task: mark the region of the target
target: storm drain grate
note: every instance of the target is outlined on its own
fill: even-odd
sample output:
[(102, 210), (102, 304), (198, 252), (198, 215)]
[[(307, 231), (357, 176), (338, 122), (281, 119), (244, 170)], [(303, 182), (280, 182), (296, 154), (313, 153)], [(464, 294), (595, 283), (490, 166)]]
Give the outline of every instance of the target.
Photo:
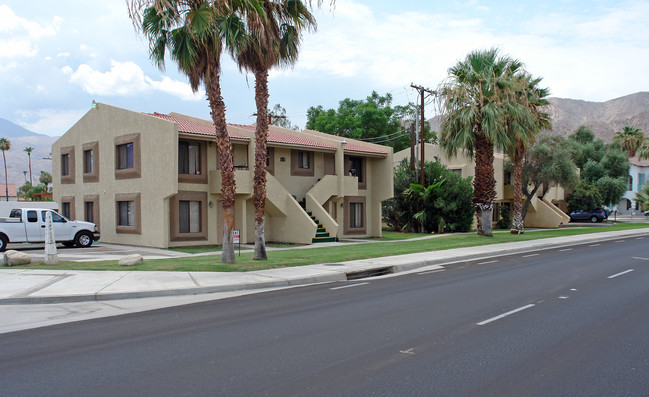
[(381, 276), (389, 274), (394, 273), (394, 267), (386, 267), (384, 268), (380, 268), (363, 271), (355, 272), (346, 274), (348, 280), (357, 280), (361, 279)]

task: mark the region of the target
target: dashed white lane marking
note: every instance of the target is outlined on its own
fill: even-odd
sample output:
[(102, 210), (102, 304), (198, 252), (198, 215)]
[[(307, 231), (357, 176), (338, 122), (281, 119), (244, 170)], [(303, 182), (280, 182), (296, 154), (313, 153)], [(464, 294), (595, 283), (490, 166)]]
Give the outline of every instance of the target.
[(561, 252), (570, 251), (574, 249), (571, 248), (568, 248), (559, 250)]
[(566, 296), (559, 296), (558, 299), (567, 299), (570, 297)]
[(602, 245), (598, 243), (596, 244), (592, 244), (588, 246), (590, 247), (594, 247)]
[(615, 243), (623, 243), (627, 240), (616, 240)]
[(329, 288), (331, 290), (335, 290), (347, 288), (355, 287), (369, 284), (369, 282), (363, 282), (365, 283), (360, 283), (348, 285), (341, 286), (337, 287)]
[(530, 308), (536, 306), (533, 304), (529, 304), (518, 308), (502, 314), (483, 321), (475, 324), (480, 326), (485, 325), (494, 321), (496, 321), (503, 318), (516, 313)]
[(639, 257), (631, 257), (634, 259), (640, 260), (649, 261), (649, 258)]
[(498, 260), (490, 260), (492, 261), (487, 261), (476, 263), (479, 265), (494, 263), (498, 262)]
[(405, 350), (406, 351), (400, 350), (400, 353), (413, 355), (415, 354), (414, 352), (414, 348), (412, 348)]
[(608, 276), (608, 279), (610, 279), (626, 274), (631, 272), (635, 270), (634, 269), (630, 269), (610, 276)]
[(643, 237), (636, 237), (635, 239), (637, 240), (641, 240), (645, 238)]
[(532, 257), (540, 255), (539, 253), (534, 253), (536, 254), (531, 254), (521, 256), (524, 258)]

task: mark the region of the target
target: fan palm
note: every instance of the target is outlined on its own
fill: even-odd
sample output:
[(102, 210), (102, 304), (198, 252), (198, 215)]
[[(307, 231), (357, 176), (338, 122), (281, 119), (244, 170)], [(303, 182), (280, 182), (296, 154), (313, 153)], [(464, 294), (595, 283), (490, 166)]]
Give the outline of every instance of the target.
[(4, 138), (0, 138), (0, 150), (2, 151), (3, 155), (4, 166), (5, 174), (5, 183), (6, 201), (9, 201), (8, 184), (7, 168), (5, 152), (11, 149), (11, 143), (8, 139)]
[(30, 180), (29, 180), (31, 185), (33, 185), (32, 170), (31, 154), (34, 149), (33, 147), (27, 147), (23, 150), (28, 154), (29, 170)]
[(523, 161), (528, 148), (533, 145), (537, 135), (541, 129), (551, 130), (550, 115), (540, 109), (544, 106), (549, 105), (548, 97), (549, 89), (537, 87), (543, 78), (533, 78), (528, 73), (518, 77), (518, 86), (515, 94), (512, 98), (513, 102), (509, 103), (507, 108), (511, 110), (509, 114), (508, 130), (512, 143), (506, 150), (514, 169), (513, 181), (514, 187), (513, 214), (511, 233), (520, 234), (524, 232), (524, 220), (522, 214), (522, 198), (523, 194), (522, 183), (522, 175)]
[(237, 52), (233, 51), (233, 55), (241, 68), (253, 73), (255, 77), (255, 99), (257, 112), (254, 181), (253, 179), (255, 212), (255, 246), (253, 259), (262, 260), (267, 259), (265, 244), (264, 225), (264, 218), (266, 194), (266, 175), (268, 120), (268, 72), (274, 66), (285, 66), (292, 65), (297, 59), (303, 29), (315, 28), (315, 19), (301, 0), (282, 0), (278, 1), (260, 0), (267, 18), (260, 25), (254, 20), (248, 20), (248, 35), (244, 46)]
[(644, 135), (640, 129), (628, 126), (626, 126), (620, 131), (616, 132), (613, 140), (621, 143), (623, 151), (627, 152), (629, 157), (634, 157), (637, 151), (643, 144), (644, 139)]
[(227, 131), (225, 116), (225, 105), (222, 97), (220, 83), (220, 57), (225, 47), (237, 47), (243, 42), (245, 29), (244, 17), (250, 19), (263, 18), (264, 12), (256, 0), (205, 1), (197, 0), (132, 0), (129, 4), (129, 13), (136, 26), (150, 42), (150, 58), (160, 69), (164, 69), (165, 55), (169, 55), (178, 65), (180, 71), (188, 76), (192, 91), (197, 92), (200, 86), (204, 84), (215, 129), (222, 182), (221, 199), (224, 216), (223, 249), (221, 263), (231, 263), (235, 261), (232, 231), (234, 224), (234, 209), (236, 198), (236, 191), (231, 143)]
[(448, 156), (456, 155), (459, 150), (464, 150), (471, 157), (475, 157), (474, 202), (476, 209), (478, 235), (493, 236), (491, 222), (493, 207), (493, 200), (496, 194), (493, 163), (494, 157), (494, 147), (505, 148), (511, 146), (511, 140), (506, 130), (507, 113), (505, 107), (506, 103), (511, 100), (515, 80), (512, 74), (522, 72), (522, 63), (509, 57), (499, 55), (497, 49), (470, 52), (465, 59), (449, 69), (449, 77), (439, 88), (438, 93), (441, 101), (442, 119), (440, 139), (441, 146)]

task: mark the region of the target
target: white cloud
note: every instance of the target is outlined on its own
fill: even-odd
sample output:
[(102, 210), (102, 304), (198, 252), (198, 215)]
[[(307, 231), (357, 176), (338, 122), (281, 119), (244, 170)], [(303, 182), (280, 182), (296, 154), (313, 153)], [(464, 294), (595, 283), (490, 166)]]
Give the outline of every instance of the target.
[(63, 111), (58, 109), (44, 109), (36, 111), (17, 111), (20, 118), (17, 123), (31, 131), (52, 136), (58, 136), (62, 135), (80, 119), (89, 109), (79, 109)]
[(37, 23), (18, 16), (7, 5), (0, 5), (0, 38), (0, 57), (8, 58), (21, 57), (34, 57), (38, 52), (38, 41), (45, 36), (56, 35), (56, 28), (60, 22), (60, 18), (55, 17), (50, 25), (43, 26)]
[(81, 86), (83, 90), (92, 95), (119, 96), (131, 96), (152, 90), (164, 92), (175, 96), (183, 100), (200, 100), (204, 98), (204, 91), (194, 94), (188, 84), (163, 76), (162, 81), (156, 81), (145, 75), (142, 69), (133, 62), (120, 62), (111, 60), (111, 70), (104, 72), (97, 71), (87, 64), (80, 65), (75, 72), (68, 65), (62, 69), (63, 73), (70, 75), (70, 82)]
[(71, 54), (68, 52), (62, 52), (55, 55), (59, 58), (66, 58), (70, 56)]

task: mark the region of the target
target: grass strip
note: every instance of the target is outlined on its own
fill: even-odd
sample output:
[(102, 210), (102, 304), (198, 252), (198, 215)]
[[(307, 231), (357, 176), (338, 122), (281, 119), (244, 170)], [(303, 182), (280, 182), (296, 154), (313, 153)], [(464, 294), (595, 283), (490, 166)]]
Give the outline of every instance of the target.
[(520, 241), (605, 232), (612, 231), (649, 228), (648, 223), (618, 223), (611, 226), (587, 228), (577, 228), (529, 231), (521, 235), (513, 235), (505, 231), (495, 233), (493, 238), (482, 237), (475, 234), (453, 234), (439, 235), (430, 239), (410, 241), (389, 240), (379, 243), (364, 243), (302, 249), (287, 249), (268, 252), (269, 259), (265, 261), (252, 260), (253, 252), (244, 252), (236, 256), (236, 264), (220, 264), (220, 255), (211, 255), (181, 258), (147, 260), (136, 268), (127, 268), (118, 265), (117, 261), (77, 262), (61, 262), (57, 265), (46, 265), (42, 262), (23, 266), (16, 266), (17, 268), (38, 269), (82, 270), (127, 270), (150, 271), (201, 271), (240, 272), (325, 263), (331, 263), (388, 256), (466, 247), (472, 247)]

